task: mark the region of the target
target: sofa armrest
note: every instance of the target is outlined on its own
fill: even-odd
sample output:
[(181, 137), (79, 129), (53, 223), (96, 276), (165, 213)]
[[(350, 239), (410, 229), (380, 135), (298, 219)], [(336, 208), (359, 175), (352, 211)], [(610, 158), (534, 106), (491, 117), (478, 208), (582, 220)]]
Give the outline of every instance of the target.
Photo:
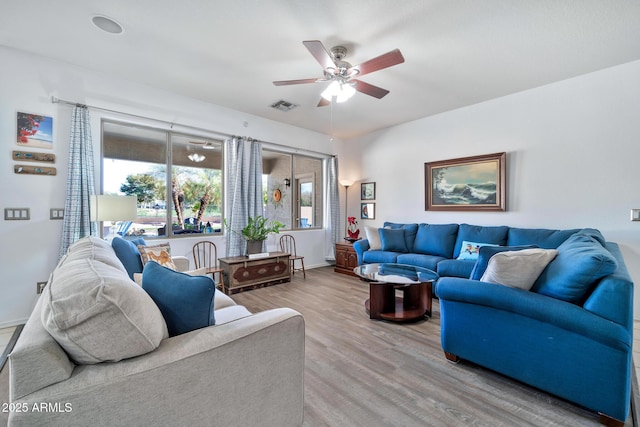
[(486, 306), (495, 309), (510, 312), (546, 323), (552, 324), (563, 329), (597, 340), (614, 348), (618, 348), (627, 351), (631, 344), (631, 335), (624, 325), (617, 324), (588, 311), (577, 305), (536, 293), (510, 287), (468, 279), (448, 277), (443, 277), (436, 283), (436, 293), (440, 301), (441, 309), (449, 301)]
[(173, 255), (172, 260), (176, 266), (177, 271), (184, 272), (188, 271), (190, 268), (190, 263), (188, 258), (184, 256), (174, 256)]
[(357, 241), (353, 243), (353, 247), (357, 255), (358, 263), (358, 265), (363, 265), (364, 263), (363, 259), (363, 255), (365, 251), (369, 250), (370, 246), (368, 241), (367, 239), (363, 239)]
[(49, 425), (88, 425), (93, 420), (117, 420), (120, 425), (145, 425), (161, 423), (167, 425), (301, 425), (303, 416), (304, 333), (304, 320), (298, 312), (283, 308), (262, 312), (221, 325), (208, 327), (163, 340), (159, 348), (151, 353), (119, 362), (78, 366), (69, 379), (32, 393), (19, 401), (27, 403), (28, 407), (40, 402), (62, 402), (70, 404), (72, 410), (68, 412), (11, 413), (9, 422)]

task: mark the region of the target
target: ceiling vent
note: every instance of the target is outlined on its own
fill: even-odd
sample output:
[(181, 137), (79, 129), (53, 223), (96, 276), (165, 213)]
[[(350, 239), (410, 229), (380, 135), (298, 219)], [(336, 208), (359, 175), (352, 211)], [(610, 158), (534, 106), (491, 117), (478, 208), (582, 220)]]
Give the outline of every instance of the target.
[(297, 107), (298, 105), (287, 101), (281, 100), (280, 100), (270, 105), (273, 108), (282, 111), (286, 112), (292, 110), (292, 109)]

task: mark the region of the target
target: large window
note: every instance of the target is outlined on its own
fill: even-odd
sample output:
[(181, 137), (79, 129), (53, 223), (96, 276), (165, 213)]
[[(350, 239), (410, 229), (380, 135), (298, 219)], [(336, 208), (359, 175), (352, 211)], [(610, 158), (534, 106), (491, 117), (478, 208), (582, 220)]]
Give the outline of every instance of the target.
[[(104, 121), (102, 133), (103, 160), (102, 169), (102, 186), (104, 194), (136, 195), (138, 203), (138, 215), (136, 220), (125, 224), (104, 223), (105, 228), (115, 227), (125, 235), (168, 236), (197, 233), (221, 233), (222, 213), (222, 142), (210, 139), (127, 124)], [(105, 229), (103, 233), (108, 234), (109, 230)]]
[(287, 229), (321, 228), (323, 224), (323, 159), (263, 149), (263, 195), (266, 217), (277, 220), (285, 224)]

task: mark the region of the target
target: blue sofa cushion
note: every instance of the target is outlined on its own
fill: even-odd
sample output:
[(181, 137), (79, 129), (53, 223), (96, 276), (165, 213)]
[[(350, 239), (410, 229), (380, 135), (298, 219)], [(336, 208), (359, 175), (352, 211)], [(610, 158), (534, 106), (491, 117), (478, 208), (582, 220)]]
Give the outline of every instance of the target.
[(419, 224), (414, 242), (413, 252), (423, 254), (440, 256), (446, 258), (452, 258), (458, 230), (458, 224)]
[(616, 259), (601, 245), (599, 241), (588, 235), (576, 233), (558, 247), (558, 254), (542, 273), (534, 285), (532, 291), (569, 302), (578, 303), (583, 299), (593, 284), (600, 279), (614, 272), (618, 265)]
[(404, 264), (426, 268), (431, 270), (435, 272), (437, 268), (438, 263), (446, 259), (440, 256), (422, 254), (410, 253), (404, 254), (398, 254), (396, 262), (400, 264)]
[(397, 263), (397, 257), (401, 254), (394, 252), (390, 252), (378, 250), (368, 250), (363, 253), (363, 259), (364, 263)]
[(538, 247), (535, 245), (524, 245), (522, 246), (484, 246), (480, 248), (478, 258), (470, 275), (469, 278), (473, 280), (480, 280), (485, 271), (492, 256), (498, 253), (508, 251), (517, 251), (525, 249), (532, 249)]
[(380, 238), (383, 251), (388, 251), (405, 253), (408, 252), (408, 249), (405, 238), (405, 231), (402, 229), (381, 228), (383, 229), (379, 229)]
[(508, 247), (509, 246), (536, 245), (537, 247), (545, 249), (555, 249), (569, 237), (579, 231), (580, 229), (557, 230), (547, 229), (539, 229), (517, 228), (513, 227), (509, 229), (507, 243)]
[(160, 310), (165, 320), (170, 336), (174, 336), (215, 324), (214, 309), (214, 302), (215, 284), (210, 276), (193, 276), (172, 270), (153, 261), (146, 262), (142, 275), (142, 287), (152, 298)]
[(463, 241), (500, 245), (502, 246), (506, 245), (509, 227), (505, 226), (478, 226), (466, 224), (460, 224), (456, 242), (454, 249), (453, 258), (458, 258), (461, 251)]
[(405, 236), (405, 240), (407, 252), (413, 249), (414, 245), (414, 241), (417, 233), (418, 228), (418, 224), (414, 223), (403, 224), (401, 223), (383, 222), (383, 228), (400, 229), (404, 230)]
[(471, 260), (467, 260), (447, 259), (438, 263), (437, 268), (437, 272), (440, 277), (451, 277), (468, 278), (470, 275), (477, 261)]
[(140, 253), (138, 249), (138, 245), (146, 246), (145, 240), (141, 237), (129, 240), (121, 237), (115, 237), (112, 241), (112, 247), (117, 257), (122, 263), (130, 277), (133, 281), (134, 273), (143, 273), (143, 265)]

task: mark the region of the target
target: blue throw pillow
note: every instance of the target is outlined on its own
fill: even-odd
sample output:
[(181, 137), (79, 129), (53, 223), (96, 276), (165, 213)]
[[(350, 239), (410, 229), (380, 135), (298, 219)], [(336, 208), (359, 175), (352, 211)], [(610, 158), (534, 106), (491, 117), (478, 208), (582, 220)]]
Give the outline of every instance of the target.
[(576, 233), (559, 246), (557, 256), (547, 267), (539, 277), (531, 290), (538, 293), (573, 303), (579, 303), (584, 297), (594, 283), (600, 279), (614, 272), (618, 266), (616, 259), (609, 251), (602, 246), (598, 240), (588, 235)]
[(517, 251), (525, 249), (531, 249), (538, 247), (535, 245), (524, 245), (522, 246), (486, 246), (480, 247), (478, 258), (469, 278), (473, 280), (480, 280), (484, 273), (488, 265), (490, 258), (497, 253), (508, 251)]
[(145, 264), (142, 276), (142, 287), (149, 294), (160, 310), (165, 320), (170, 336), (174, 336), (215, 324), (214, 311), (214, 302), (215, 284), (210, 276), (193, 276), (166, 268), (151, 260)]
[(405, 253), (408, 252), (406, 243), (405, 238), (405, 234), (403, 229), (392, 229), (381, 228), (379, 231), (383, 251), (401, 252)]
[(403, 229), (404, 233), (405, 244), (407, 249), (406, 252), (407, 252), (414, 247), (414, 242), (418, 229), (418, 224), (414, 223), (403, 224), (401, 223), (384, 222), (383, 225), (384, 228), (399, 229)]
[(139, 251), (137, 246), (140, 245), (146, 246), (146, 243), (142, 237), (129, 240), (121, 237), (115, 237), (112, 241), (112, 246), (117, 257), (122, 263), (130, 277), (132, 280), (135, 273), (143, 273), (143, 265)]

